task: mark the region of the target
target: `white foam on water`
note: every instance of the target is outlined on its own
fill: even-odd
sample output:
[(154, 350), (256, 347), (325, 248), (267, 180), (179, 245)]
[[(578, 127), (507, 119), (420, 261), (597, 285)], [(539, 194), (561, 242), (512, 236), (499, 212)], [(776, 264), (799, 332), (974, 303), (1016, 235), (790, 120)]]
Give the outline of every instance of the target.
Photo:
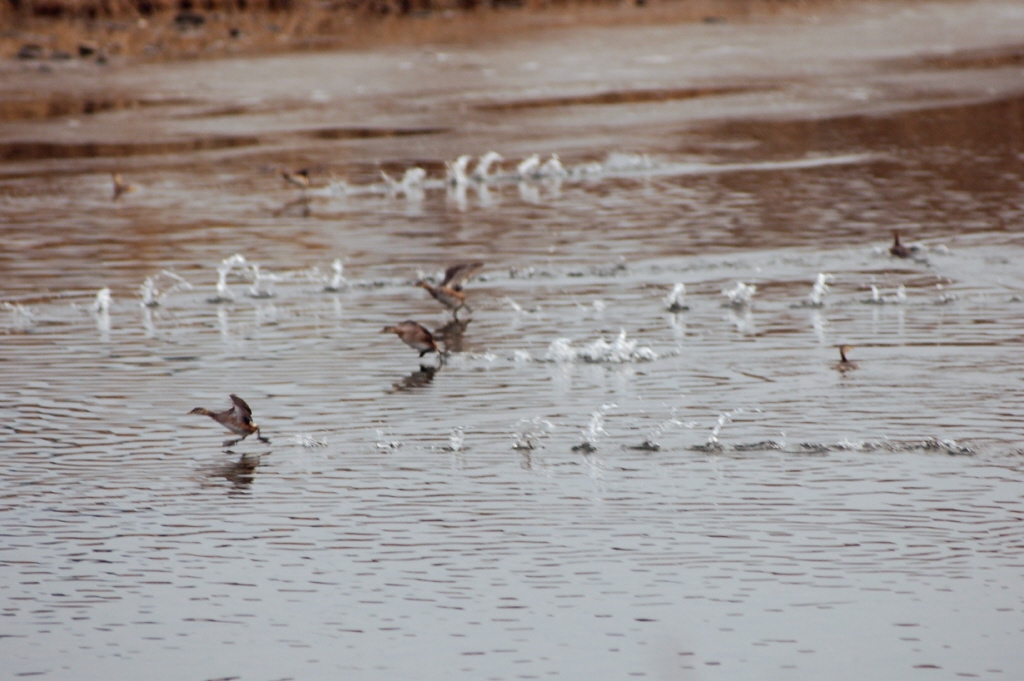
[(732, 307), (742, 307), (749, 306), (753, 297), (757, 290), (756, 285), (748, 285), (740, 280), (733, 289), (724, 289), (720, 292), (728, 298), (728, 305)]
[(646, 346), (639, 346), (638, 341), (629, 339), (623, 328), (613, 342), (609, 343), (601, 337), (582, 347), (574, 347), (570, 339), (560, 338), (551, 342), (545, 355), (545, 361), (559, 363), (568, 363), (579, 361), (590, 363), (629, 363), (653, 361), (658, 359), (658, 353)]

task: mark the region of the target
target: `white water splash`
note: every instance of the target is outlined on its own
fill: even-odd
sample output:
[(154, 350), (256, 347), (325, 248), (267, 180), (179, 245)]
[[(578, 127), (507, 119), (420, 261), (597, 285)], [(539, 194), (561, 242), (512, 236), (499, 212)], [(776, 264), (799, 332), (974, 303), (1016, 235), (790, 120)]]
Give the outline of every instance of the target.
[(26, 331), (32, 326), (35, 315), (29, 308), (17, 303), (11, 303), (5, 302), (2, 307), (11, 313), (11, 328), (20, 332)]
[(875, 285), (870, 285), (871, 293), (871, 298), (864, 300), (865, 303), (879, 305), (896, 305), (903, 304), (907, 299), (906, 289), (904, 285), (900, 284), (892, 295), (887, 295), (881, 294)]
[(823, 299), (829, 290), (828, 284), (835, 281), (834, 275), (827, 273), (819, 273), (811, 292), (808, 297), (811, 306), (820, 307), (823, 305)]
[(255, 299), (268, 299), (274, 297), (273, 287), (275, 283), (281, 280), (281, 277), (275, 274), (262, 271), (259, 265), (254, 263), (251, 267), (253, 281), (249, 288), (249, 296)]
[(675, 283), (672, 290), (665, 298), (665, 303), (667, 311), (675, 313), (690, 309), (685, 304), (686, 289), (685, 291), (685, 284), (681, 283)]
[(605, 415), (608, 411), (617, 407), (614, 403), (603, 404), (599, 409), (592, 412), (590, 420), (586, 428), (581, 430), (581, 443), (573, 447), (573, 451), (581, 451), (585, 453), (590, 453), (596, 451), (599, 438), (607, 433), (603, 426)]
[(217, 289), (217, 296), (208, 301), (214, 303), (227, 302), (231, 302), (235, 300), (235, 296), (227, 286), (227, 278), (236, 267), (244, 267), (246, 264), (246, 258), (240, 254), (235, 254), (225, 259), (217, 267), (218, 274)]
[(472, 179), (478, 183), (486, 183), (492, 181), (497, 175), (491, 173), (491, 168), (494, 163), (504, 160), (502, 155), (494, 151), (487, 151), (479, 160), (472, 174)]
[(549, 346), (544, 361), (559, 363), (570, 363), (578, 360), (589, 363), (630, 363), (652, 361), (658, 358), (657, 353), (647, 346), (638, 346), (638, 341), (628, 339), (624, 328), (611, 344), (602, 339), (598, 339), (582, 347), (574, 347), (569, 339), (561, 338), (552, 342)]
[(449, 437), (448, 451), (455, 452), (459, 452), (463, 451), (464, 443), (465, 440), (464, 429), (460, 427), (455, 427), (450, 430)]
[[(182, 277), (166, 269), (156, 275), (146, 278), (140, 288), (141, 306), (148, 308), (158, 307), (167, 296), (179, 290), (192, 290), (192, 285)], [(168, 289), (161, 291), (158, 285), (162, 278), (169, 279), (173, 282)]]
[(742, 408), (738, 408), (733, 410), (719, 414), (716, 424), (712, 428), (706, 444), (710, 448), (720, 448), (719, 436), (725, 425), (732, 422), (733, 417), (746, 411)]
[(739, 280), (733, 289), (724, 289), (720, 292), (729, 299), (727, 305), (736, 308), (749, 306), (750, 303), (757, 289), (756, 285), (748, 285)]
[(677, 427), (693, 428), (698, 424), (695, 422), (683, 422), (677, 418), (677, 408), (670, 409), (670, 417), (659, 423), (649, 431), (643, 442), (633, 449), (648, 451), (657, 451), (661, 450), (661, 446), (657, 439), (663, 434)]
[(332, 264), (333, 275), (328, 283), (324, 286), (324, 291), (329, 292), (339, 292), (347, 283), (343, 274), (344, 267), (341, 259), (335, 259)]
[(517, 166), (516, 171), (516, 178), (520, 181), (538, 179), (539, 175), (540, 161), (538, 154), (534, 154), (522, 160)]
[(110, 288), (104, 287), (98, 291), (95, 297), (92, 310), (98, 314), (108, 314), (112, 301)]
[(401, 447), (403, 443), (401, 441), (389, 439), (382, 430), (378, 429), (376, 432), (376, 437), (375, 446), (378, 451), (392, 451)]
[(449, 161), (445, 161), (446, 171), (446, 184), (452, 187), (464, 187), (468, 184), (469, 178), (466, 171), (468, 165), (472, 158), (470, 155), (462, 155), (453, 162)]
[(311, 434), (298, 434), (293, 437), (292, 441), (298, 445), (308, 449), (322, 448), (327, 446), (328, 442), (326, 437), (318, 437)]
[(516, 450), (535, 450), (541, 445), (542, 440), (555, 430), (555, 425), (548, 420), (538, 416), (531, 419), (522, 419), (513, 426), (514, 443), (512, 448)]

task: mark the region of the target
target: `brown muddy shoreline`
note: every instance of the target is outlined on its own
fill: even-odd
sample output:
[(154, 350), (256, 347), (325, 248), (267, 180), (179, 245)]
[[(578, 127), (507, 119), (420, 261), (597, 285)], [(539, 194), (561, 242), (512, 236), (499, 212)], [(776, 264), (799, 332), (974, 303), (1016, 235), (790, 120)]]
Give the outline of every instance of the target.
[(240, 3), (246, 9), (209, 2), (198, 5), (188, 0), (172, 4), (55, 2), (28, 3), (9, 0), (0, 6), (0, 59), (17, 59), (29, 63), (75, 60), (111, 60), (152, 61), (258, 55), (301, 51), (441, 43), (480, 44), (526, 32), (564, 26), (610, 26), (624, 23), (637, 25), (688, 22), (717, 23), (743, 21), (789, 13), (811, 13), (880, 0), (638, 0), (631, 2), (574, 1), (553, 3), (542, 0), (495, 0), (487, 6), (468, 1), (411, 3), (386, 0), (345, 3), (316, 3), (307, 1)]

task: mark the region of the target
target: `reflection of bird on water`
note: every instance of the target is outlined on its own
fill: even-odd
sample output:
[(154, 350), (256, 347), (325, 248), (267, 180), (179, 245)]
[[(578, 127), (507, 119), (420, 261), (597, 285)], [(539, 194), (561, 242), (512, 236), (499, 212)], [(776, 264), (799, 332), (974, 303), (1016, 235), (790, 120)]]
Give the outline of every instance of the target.
[(431, 383), (439, 368), (433, 366), (421, 365), (418, 369), (407, 376), (403, 377), (400, 382), (393, 384), (393, 391), (399, 391), (421, 387)]
[(244, 454), (236, 461), (216, 466), (209, 471), (210, 477), (219, 477), (231, 482), (235, 490), (244, 491), (248, 489), (254, 481), (255, 473), (261, 462), (261, 455)]
[(434, 330), (433, 334), (435, 341), (443, 343), (446, 352), (462, 352), (463, 335), (470, 321), (460, 321), (455, 319)]
[(834, 364), (834, 368), (842, 373), (859, 368), (859, 365), (855, 362), (848, 359), (845, 353), (853, 348), (849, 345), (841, 345), (836, 347), (838, 347), (840, 354), (840, 360)]
[(212, 412), (199, 406), (188, 413), (191, 414), (199, 414), (209, 416), (240, 437), (238, 439), (225, 441), (222, 446), (231, 446), (243, 440), (255, 432), (259, 441), (270, 443), (269, 439), (260, 434), (259, 427), (252, 419), (251, 409), (243, 399), (231, 393), (230, 398), (233, 404), (231, 408), (221, 412)]
[(124, 194), (134, 192), (137, 188), (136, 186), (125, 181), (123, 179), (120, 173), (114, 172), (111, 173), (113, 188), (112, 200), (117, 201)]
[(384, 327), (381, 333), (394, 333), (407, 345), (418, 351), (420, 357), (432, 352), (441, 354), (431, 332), (415, 321), (408, 320), (397, 324)]
[(460, 263), (446, 269), (444, 278), (441, 284), (435, 286), (425, 281), (420, 281), (417, 285), (425, 289), (439, 302), (452, 312), (456, 320), (458, 311), (463, 308), (469, 309), (465, 303), (465, 295), (462, 290), (462, 284), (481, 270), (484, 266), (482, 262)]
[(303, 168), (293, 172), (286, 169), (279, 170), (283, 179), (289, 183), (303, 190), (309, 189), (310, 185), (309, 169)]
[(895, 230), (893, 231), (894, 239), (893, 245), (889, 248), (890, 255), (900, 258), (910, 258), (913, 256), (917, 249), (913, 247), (908, 247), (901, 243), (899, 232)]

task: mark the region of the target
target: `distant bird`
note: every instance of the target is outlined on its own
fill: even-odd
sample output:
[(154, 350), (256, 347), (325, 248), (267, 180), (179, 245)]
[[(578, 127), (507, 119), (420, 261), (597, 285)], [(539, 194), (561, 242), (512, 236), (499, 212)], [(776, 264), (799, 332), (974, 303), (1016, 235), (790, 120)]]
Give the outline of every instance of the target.
[(901, 243), (899, 232), (895, 230), (893, 232), (894, 238), (894, 242), (889, 251), (891, 255), (903, 259), (912, 257), (914, 249), (908, 247)]
[(849, 345), (841, 345), (836, 347), (838, 347), (840, 354), (840, 360), (833, 367), (842, 373), (859, 368), (859, 365), (855, 362), (848, 359), (845, 353), (853, 348)]
[(222, 446), (226, 447), (236, 444), (255, 432), (259, 441), (269, 443), (270, 440), (261, 435), (259, 427), (252, 419), (252, 413), (248, 404), (241, 398), (231, 393), (230, 398), (233, 404), (231, 408), (221, 412), (212, 412), (199, 406), (188, 413), (191, 414), (199, 414), (209, 416), (234, 433), (240, 436), (238, 439), (225, 441)]
[(384, 327), (381, 333), (394, 333), (408, 346), (419, 351), (420, 357), (432, 352), (440, 354), (440, 351), (430, 331), (415, 321), (408, 320), (398, 324)]
[(304, 168), (293, 172), (283, 168), (280, 172), (283, 179), (289, 183), (303, 190), (310, 188), (310, 183), (309, 172), (307, 168)]
[(124, 181), (120, 173), (113, 172), (111, 173), (113, 188), (112, 201), (118, 201), (122, 195), (133, 192), (138, 188), (134, 185)]

